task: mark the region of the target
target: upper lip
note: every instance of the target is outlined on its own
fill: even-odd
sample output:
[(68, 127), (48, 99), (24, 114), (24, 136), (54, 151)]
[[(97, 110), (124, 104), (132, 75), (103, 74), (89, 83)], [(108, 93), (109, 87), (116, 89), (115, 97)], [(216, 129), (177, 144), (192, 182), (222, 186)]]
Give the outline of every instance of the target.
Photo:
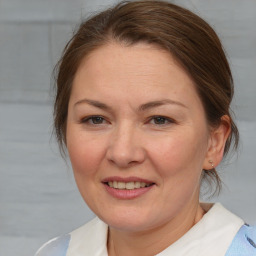
[(105, 178), (101, 181), (104, 183), (111, 182), (109, 181), (125, 182), (125, 183), (130, 182), (142, 182), (151, 184), (154, 183), (153, 181), (146, 179), (134, 176), (127, 177), (113, 176), (112, 176), (110, 177)]

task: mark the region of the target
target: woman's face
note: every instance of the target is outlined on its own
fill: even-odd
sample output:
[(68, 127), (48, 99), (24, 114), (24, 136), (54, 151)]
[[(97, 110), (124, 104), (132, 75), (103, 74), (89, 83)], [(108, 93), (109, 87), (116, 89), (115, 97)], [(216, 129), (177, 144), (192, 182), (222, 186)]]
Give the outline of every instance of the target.
[(138, 231), (151, 229), (175, 220), (180, 216), (185, 216), (189, 209), (198, 206), (199, 186), (202, 169), (209, 167), (207, 156), (210, 133), (205, 116), (204, 109), (191, 79), (176, 61), (166, 52), (146, 44), (139, 44), (128, 47), (113, 43), (101, 47), (93, 52), (81, 63), (74, 80), (68, 111), (66, 142), (76, 181), (82, 196), (93, 212), (112, 227), (122, 230)]

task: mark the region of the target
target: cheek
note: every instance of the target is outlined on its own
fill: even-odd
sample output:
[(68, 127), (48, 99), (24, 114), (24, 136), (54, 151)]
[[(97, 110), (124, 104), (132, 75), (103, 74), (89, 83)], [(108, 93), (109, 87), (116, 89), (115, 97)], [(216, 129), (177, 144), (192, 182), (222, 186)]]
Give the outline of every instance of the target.
[(150, 155), (152, 161), (156, 167), (160, 174), (162, 176), (189, 175), (198, 172), (200, 173), (202, 168), (207, 148), (207, 139), (202, 139), (198, 140), (198, 137), (187, 134), (178, 135), (174, 137), (167, 137), (160, 143), (155, 144), (155, 146), (151, 146)]
[(86, 138), (85, 136), (80, 136), (78, 131), (77, 133), (70, 133), (70, 135), (67, 140), (67, 146), (73, 170), (75, 175), (85, 176), (89, 176), (95, 173), (99, 166), (101, 162), (101, 160), (104, 154), (103, 152), (103, 148), (101, 144), (97, 143), (97, 141), (90, 138)]

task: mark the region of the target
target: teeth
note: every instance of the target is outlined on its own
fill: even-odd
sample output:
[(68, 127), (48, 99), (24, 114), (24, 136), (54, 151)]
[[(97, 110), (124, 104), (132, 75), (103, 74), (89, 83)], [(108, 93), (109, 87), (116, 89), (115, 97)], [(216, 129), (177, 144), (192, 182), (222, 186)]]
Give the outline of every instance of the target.
[(135, 182), (135, 188), (140, 188), (140, 182), (136, 181), (138, 182)]
[(135, 187), (135, 186), (134, 182), (129, 182), (125, 184), (125, 188), (128, 189), (134, 189)]
[(146, 185), (146, 183), (142, 182), (141, 181), (141, 186), (143, 189)]
[(120, 189), (125, 189), (126, 185), (124, 182), (117, 182), (117, 188)]
[(111, 181), (107, 183), (109, 184), (108, 185), (111, 187), (113, 187), (113, 182)]
[(133, 182), (126, 182), (128, 183), (123, 182), (113, 181), (109, 181), (108, 183), (109, 187), (111, 187), (117, 189), (125, 189), (129, 190), (141, 188), (149, 187), (151, 184), (143, 182), (137, 182), (139, 181)]

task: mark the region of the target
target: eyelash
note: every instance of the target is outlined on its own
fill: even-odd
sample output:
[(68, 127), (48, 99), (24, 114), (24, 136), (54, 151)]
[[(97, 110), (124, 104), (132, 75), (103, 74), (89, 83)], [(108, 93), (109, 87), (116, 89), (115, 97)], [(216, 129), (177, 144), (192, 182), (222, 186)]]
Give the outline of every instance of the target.
[[(157, 116), (153, 116), (148, 119), (147, 123), (150, 123), (154, 125), (160, 126), (164, 126), (166, 125), (175, 123), (176, 122), (172, 119), (164, 116), (159, 115)], [(85, 124), (93, 125), (97, 126), (98, 125), (102, 125), (107, 122), (108, 122), (105, 118), (101, 116), (95, 115), (96, 116), (91, 116), (84, 118), (79, 122)], [(161, 123), (156, 123), (159, 122)], [(154, 123), (151, 123), (152, 122)]]
[(154, 116), (150, 117), (149, 122), (150, 123), (152, 121), (156, 121), (158, 118), (158, 121), (164, 121), (164, 123), (158, 123), (158, 124), (154, 122), (153, 124), (156, 125), (162, 126), (174, 123), (176, 122), (172, 119), (164, 116), (160, 116), (160, 115), (158, 116)]
[[(92, 125), (102, 125), (104, 121), (107, 122), (105, 118), (101, 116), (95, 115), (96, 116), (91, 116), (84, 118), (80, 121), (80, 123)], [(94, 119), (95, 121), (97, 119), (99, 119), (103, 122), (99, 123), (94, 123)]]

